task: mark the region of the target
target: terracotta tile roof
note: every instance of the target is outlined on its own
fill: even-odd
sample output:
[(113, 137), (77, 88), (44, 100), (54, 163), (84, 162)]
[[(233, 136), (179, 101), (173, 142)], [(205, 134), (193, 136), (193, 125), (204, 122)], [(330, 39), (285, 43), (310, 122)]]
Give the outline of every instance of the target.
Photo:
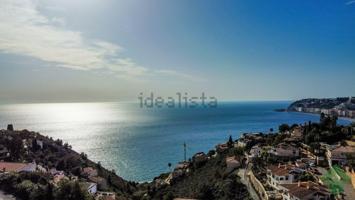
[(351, 154), (355, 155), (355, 147), (349, 146), (341, 146), (339, 147), (338, 147), (332, 150), (331, 153), (332, 158), (346, 158), (346, 154)]
[(287, 165), (283, 165), (279, 166), (275, 165), (270, 165), (266, 168), (271, 171), (272, 174), (279, 176), (284, 176), (288, 175), (293, 168), (291, 167), (293, 166)]
[(287, 189), (289, 194), (298, 198), (302, 200), (309, 199), (315, 195), (318, 194), (320, 194), (324, 196), (329, 196), (330, 194), (326, 187), (325, 187), (313, 182), (302, 182), (302, 183), (282, 184), (280, 185), (283, 187)]
[(88, 176), (97, 176), (98, 172), (97, 174), (97, 170), (91, 167), (87, 167), (82, 169), (82, 173), (87, 175)]
[(20, 163), (4, 162), (0, 162), (0, 171), (11, 172), (18, 172), (25, 168), (27, 165), (28, 167), (28, 163)]

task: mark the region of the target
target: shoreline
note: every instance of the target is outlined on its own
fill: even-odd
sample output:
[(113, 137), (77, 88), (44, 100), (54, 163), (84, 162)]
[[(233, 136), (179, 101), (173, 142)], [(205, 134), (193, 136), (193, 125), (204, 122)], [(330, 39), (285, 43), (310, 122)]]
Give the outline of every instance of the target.
[[(299, 113), (313, 115), (318, 116), (322, 113), (316, 113), (306, 112), (292, 111), (286, 111), (284, 112), (295, 113)], [(355, 118), (343, 117), (338, 117), (338, 119), (346, 120), (347, 121), (351, 122), (355, 122)]]

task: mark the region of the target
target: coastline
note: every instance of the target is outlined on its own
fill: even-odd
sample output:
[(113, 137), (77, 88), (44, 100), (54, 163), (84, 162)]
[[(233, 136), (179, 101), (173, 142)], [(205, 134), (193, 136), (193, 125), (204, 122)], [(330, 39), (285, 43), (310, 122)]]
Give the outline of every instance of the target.
[[(308, 147), (314, 139), (312, 132), (306, 132), (320, 125), (316, 123), (301, 125), (289, 126), (274, 133), (267, 132), (261, 133), (248, 132), (243, 134), (240, 138), (234, 141), (231, 135), (227, 141), (218, 144), (207, 152), (195, 152), (193, 156), (187, 160), (181, 161), (176, 165), (169, 164), (169, 172), (158, 174), (151, 181), (138, 183), (121, 177), (113, 170), (108, 170), (98, 162), (91, 161), (85, 153), (78, 153), (68, 144), (59, 139), (54, 139), (36, 132), (25, 130), (14, 130), (10, 123), (7, 130), (0, 130), (2, 144), (12, 152), (3, 165), (6, 166), (6, 162), (10, 162), (14, 165), (19, 164), (34, 165), (38, 166), (30, 171), (21, 171), (13, 173), (5, 173), (0, 180), (0, 187), (4, 188), (8, 181), (18, 179), (22, 181), (13, 182), (10, 188), (4, 191), (17, 197), (20, 191), (17, 189), (20, 184), (32, 182), (28, 175), (43, 179), (45, 187), (53, 186), (54, 190), (49, 190), (56, 196), (61, 195), (65, 188), (83, 185), (83, 190), (71, 190), (68, 195), (79, 193), (99, 197), (103, 194), (116, 195), (123, 199), (141, 199), (146, 196), (150, 199), (164, 199), (183, 198), (206, 199), (206, 195), (214, 197), (209, 199), (250, 199), (255, 195), (262, 196), (274, 190), (268, 186), (267, 177), (263, 176), (271, 165), (280, 168), (280, 161), (286, 166), (290, 161), (295, 162), (294, 168), (306, 165), (311, 168), (304, 168), (311, 177), (303, 180), (305, 184), (323, 177), (323, 174), (313, 175), (311, 167), (315, 165), (314, 152), (303, 154), (299, 153), (311, 151)], [(319, 139), (327, 144), (338, 142), (337, 147), (346, 139), (352, 139), (347, 131), (355, 130), (351, 125), (349, 128), (341, 129), (341, 134), (334, 132), (330, 134), (323, 134)], [(325, 129), (332, 130), (342, 126), (332, 127), (336, 120), (327, 116), (330, 121), (322, 125)], [(328, 162), (316, 163), (324, 172)], [(318, 187), (329, 187), (330, 183), (322, 184), (312, 182)], [(87, 185), (95, 184), (95, 191), (87, 190)], [(27, 150), (28, 154), (19, 154), (17, 149)], [(29, 186), (39, 187), (41, 183), (33, 182)], [(262, 189), (254, 190), (247, 188), (251, 185)], [(278, 150), (288, 152), (286, 156), (279, 154)], [(22, 145), (14, 147), (15, 142), (20, 140)], [(26, 195), (34, 193), (29, 189)], [(304, 114), (316, 115), (316, 113), (299, 113)], [(310, 139), (304, 139), (300, 134), (306, 134), (305, 138)], [(60, 173), (59, 177), (51, 172)], [(56, 183), (57, 178), (62, 179)], [(331, 193), (323, 193), (328, 196)], [(328, 148), (329, 144), (323, 147)], [(270, 147), (275, 149), (270, 151)], [(240, 174), (245, 174), (241, 178)]]
[[(320, 116), (320, 113), (305, 112), (293, 111), (286, 111), (284, 112), (294, 113), (298, 113), (307, 114), (315, 116)], [(343, 117), (338, 117), (338, 119), (346, 120), (347, 121), (351, 122), (355, 122), (355, 118)]]

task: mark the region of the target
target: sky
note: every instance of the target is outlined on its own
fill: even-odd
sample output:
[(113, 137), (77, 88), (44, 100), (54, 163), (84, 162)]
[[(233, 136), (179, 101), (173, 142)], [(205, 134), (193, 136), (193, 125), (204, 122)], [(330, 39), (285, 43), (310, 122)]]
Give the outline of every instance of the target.
[(74, 0), (0, 0), (0, 102), (62, 102), (95, 101), (117, 101), (136, 100), (141, 92), (148, 95), (151, 91), (156, 96), (171, 96), (178, 92), (187, 92), (189, 96), (198, 96), (203, 92), (208, 96), (213, 96), (220, 100), (292, 100), (310, 97), (331, 97), (355, 95), (355, 1), (343, 0), (271, 0), (267, 1), (245, 0), (234, 1), (230, 0), (178, 0), (174, 1), (158, 0)]

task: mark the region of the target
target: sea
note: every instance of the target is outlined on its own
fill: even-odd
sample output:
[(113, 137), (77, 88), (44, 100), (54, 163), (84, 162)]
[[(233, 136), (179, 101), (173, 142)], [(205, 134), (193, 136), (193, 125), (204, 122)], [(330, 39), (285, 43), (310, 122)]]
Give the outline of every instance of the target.
[[(74, 150), (86, 153), (91, 160), (99, 162), (107, 169), (114, 170), (120, 176), (127, 180), (140, 182), (151, 181), (160, 174), (169, 171), (168, 163), (175, 165), (184, 159), (184, 143), (186, 143), (186, 150), (188, 158), (198, 152), (207, 152), (217, 144), (227, 141), (230, 135), (235, 139), (239, 138), (241, 134), (249, 132), (260, 132), (269, 133), (271, 128), (276, 131), (281, 123), (294, 124), (302, 124), (309, 121), (319, 122), (319, 115), (299, 113), (281, 112), (273, 111), (279, 108), (285, 108), (292, 102), (286, 101), (270, 101), (266, 102), (219, 102), (217, 107), (181, 108), (142, 108), (138, 103), (126, 102), (71, 103), (21, 104), (0, 104), (0, 129), (5, 129), (8, 124), (13, 124), (16, 129), (28, 129), (56, 139), (61, 139), (71, 145)], [(345, 119), (339, 119), (338, 123), (346, 125), (351, 122)]]

